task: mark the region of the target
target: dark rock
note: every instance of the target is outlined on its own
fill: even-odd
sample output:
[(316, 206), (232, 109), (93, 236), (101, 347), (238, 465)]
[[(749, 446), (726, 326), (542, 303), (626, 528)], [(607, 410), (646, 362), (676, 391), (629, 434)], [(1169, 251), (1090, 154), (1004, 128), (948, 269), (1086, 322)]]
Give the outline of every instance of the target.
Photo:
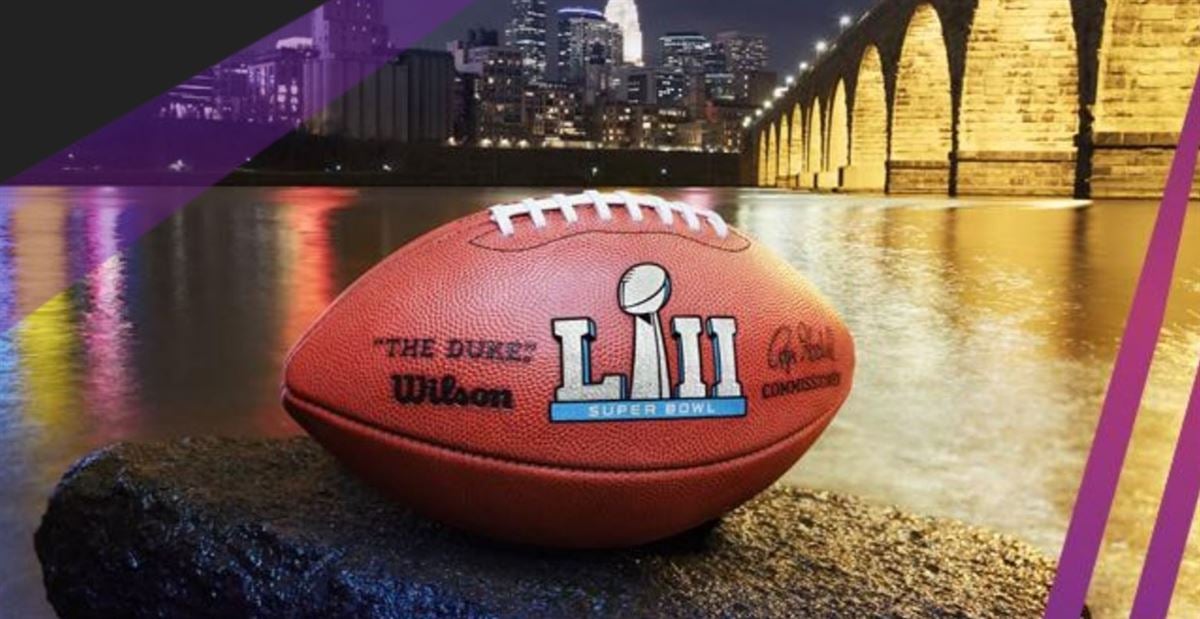
[(56, 489), (35, 539), (51, 603), (62, 617), (656, 617), (1039, 617), (1053, 572), (1053, 563), (1018, 541), (951, 521), (914, 516), (834, 494), (777, 487), (715, 524), (651, 546), (619, 552), (551, 552), (497, 545), (442, 527), (382, 498), (344, 472), (312, 440), (187, 440), (164, 444), (122, 444), (88, 455), (69, 471)]

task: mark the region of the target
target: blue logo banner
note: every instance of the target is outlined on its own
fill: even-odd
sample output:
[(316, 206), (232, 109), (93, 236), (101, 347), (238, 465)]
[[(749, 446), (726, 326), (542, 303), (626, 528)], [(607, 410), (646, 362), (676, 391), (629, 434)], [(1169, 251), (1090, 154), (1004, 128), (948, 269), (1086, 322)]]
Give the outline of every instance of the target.
[(550, 407), (550, 416), (552, 422), (594, 422), (617, 421), (659, 420), (742, 417), (746, 415), (746, 399), (742, 397), (717, 398), (594, 401), (570, 402), (553, 402)]

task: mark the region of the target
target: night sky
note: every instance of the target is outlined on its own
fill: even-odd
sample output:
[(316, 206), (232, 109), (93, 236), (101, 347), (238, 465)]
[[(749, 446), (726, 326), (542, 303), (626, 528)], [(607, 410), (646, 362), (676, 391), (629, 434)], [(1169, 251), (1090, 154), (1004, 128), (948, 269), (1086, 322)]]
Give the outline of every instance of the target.
[[(875, 3), (870, 0), (703, 0), (637, 0), (646, 52), (650, 59), (657, 55), (657, 37), (667, 31), (680, 30), (695, 30), (711, 35), (722, 30), (741, 30), (766, 34), (769, 38), (771, 68), (783, 75), (794, 71), (800, 59), (811, 57), (813, 42), (819, 38), (833, 39), (838, 31), (838, 17), (845, 12), (857, 17)], [(469, 28), (481, 26), (502, 30), (510, 12), (508, 0), (478, 0), (457, 18), (440, 29), (421, 43), (419, 47), (443, 49), (446, 41), (464, 37)], [(602, 9), (606, 0), (549, 0), (550, 13), (564, 6), (579, 6)], [(385, 8), (385, 18), (393, 25), (404, 18), (394, 9), (388, 13)], [(385, 1), (385, 7), (394, 8), (395, 3)]]

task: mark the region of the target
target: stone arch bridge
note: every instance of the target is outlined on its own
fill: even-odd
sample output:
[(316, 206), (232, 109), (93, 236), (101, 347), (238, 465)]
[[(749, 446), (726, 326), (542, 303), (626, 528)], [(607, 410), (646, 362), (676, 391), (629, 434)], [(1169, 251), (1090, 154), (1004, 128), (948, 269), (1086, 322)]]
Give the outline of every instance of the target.
[(1030, 195), (1096, 197), (1147, 197), (1160, 195), (1193, 83), (1200, 65), (1200, 0), (883, 0), (841, 36), (797, 82), (769, 104), (751, 126), (743, 170), (760, 185), (807, 189), (962, 195)]

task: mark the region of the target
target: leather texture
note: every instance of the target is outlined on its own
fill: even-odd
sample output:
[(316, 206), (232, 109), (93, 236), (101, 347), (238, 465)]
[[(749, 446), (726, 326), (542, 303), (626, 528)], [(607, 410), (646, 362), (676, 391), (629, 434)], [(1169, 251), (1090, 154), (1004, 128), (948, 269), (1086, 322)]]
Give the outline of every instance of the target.
[[(723, 239), (709, 225), (693, 231), (681, 219), (666, 225), (651, 213), (638, 222), (620, 208), (606, 221), (581, 208), (575, 222), (548, 211), (544, 229), (518, 218), (513, 235), (503, 235), (485, 211), (445, 225), (395, 252), (356, 282), (322, 315), (289, 355), (282, 388), (285, 407), (307, 431), (357, 473), (421, 512), (467, 530), (503, 540), (557, 547), (614, 547), (651, 541), (713, 520), (765, 488), (789, 468), (817, 438), (849, 393), (855, 360), (851, 335), (830, 305), (787, 264), (734, 229)], [(563, 376), (560, 345), (551, 328), (555, 319), (589, 318), (596, 329), (590, 347), (590, 381), (633, 373), (635, 319), (619, 306), (618, 285), (631, 266), (656, 263), (670, 276), (670, 297), (659, 312), (672, 380), (681, 360), (670, 332), (672, 317), (735, 318), (736, 370), (745, 400), (745, 416), (625, 421), (551, 422), (550, 407)], [(466, 403), (400, 402), (397, 393), (403, 375), (461, 387)], [(704, 384), (717, 383), (715, 342), (701, 336), (699, 350)]]

